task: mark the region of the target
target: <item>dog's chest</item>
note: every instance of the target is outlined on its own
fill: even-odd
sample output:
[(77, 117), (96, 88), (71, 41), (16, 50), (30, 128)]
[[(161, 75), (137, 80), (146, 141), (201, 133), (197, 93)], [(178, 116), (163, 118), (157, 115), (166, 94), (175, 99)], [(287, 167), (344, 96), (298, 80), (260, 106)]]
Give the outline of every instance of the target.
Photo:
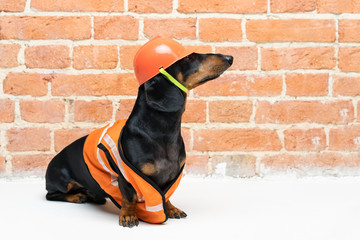
[(185, 158), (185, 153), (184, 148), (180, 147), (183, 145), (181, 143), (173, 144), (168, 143), (162, 146), (158, 146), (154, 156), (154, 161), (153, 163), (155, 168), (155, 172), (149, 176), (161, 187), (165, 185), (177, 177), (180, 171), (181, 167), (181, 163)]

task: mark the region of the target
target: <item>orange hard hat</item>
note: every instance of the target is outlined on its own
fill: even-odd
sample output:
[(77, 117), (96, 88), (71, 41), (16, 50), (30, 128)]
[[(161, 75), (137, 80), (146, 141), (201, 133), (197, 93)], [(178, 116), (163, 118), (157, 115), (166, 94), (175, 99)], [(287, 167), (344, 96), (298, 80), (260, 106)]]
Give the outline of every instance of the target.
[(159, 73), (159, 68), (163, 67), (165, 69), (170, 66), (177, 61), (183, 58), (192, 53), (192, 52), (184, 48), (181, 44), (174, 40), (166, 37), (159, 36), (152, 39), (142, 46), (137, 52), (134, 58), (134, 63), (133, 61), (135, 75), (140, 85), (153, 77)]

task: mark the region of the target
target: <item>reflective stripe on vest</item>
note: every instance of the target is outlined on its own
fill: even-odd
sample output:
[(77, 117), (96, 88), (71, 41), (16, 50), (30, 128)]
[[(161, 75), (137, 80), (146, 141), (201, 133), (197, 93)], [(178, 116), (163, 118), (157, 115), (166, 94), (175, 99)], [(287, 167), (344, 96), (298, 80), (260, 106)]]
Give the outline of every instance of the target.
[[(106, 171), (110, 174), (111, 178), (111, 182), (114, 186), (118, 187), (118, 177), (109, 170), (106, 166), (103, 160), (100, 155), (99, 149), (97, 147), (97, 158), (99, 162), (105, 171)], [(100, 142), (107, 130), (109, 128), (114, 124), (112, 123), (106, 127), (102, 133), (98, 143), (99, 144)]]
[(119, 145), (122, 129), (127, 120), (121, 120), (90, 133), (85, 142), (83, 154), (90, 173), (94, 179), (105, 192), (109, 195), (116, 205), (121, 206), (122, 196), (118, 184), (119, 173), (131, 184), (137, 193), (138, 199), (136, 211), (139, 218), (144, 221), (152, 223), (161, 223), (167, 220), (167, 213), (165, 208), (165, 204), (177, 187), (182, 176), (182, 169), (177, 177), (164, 192), (148, 177), (134, 167), (125, 158)]

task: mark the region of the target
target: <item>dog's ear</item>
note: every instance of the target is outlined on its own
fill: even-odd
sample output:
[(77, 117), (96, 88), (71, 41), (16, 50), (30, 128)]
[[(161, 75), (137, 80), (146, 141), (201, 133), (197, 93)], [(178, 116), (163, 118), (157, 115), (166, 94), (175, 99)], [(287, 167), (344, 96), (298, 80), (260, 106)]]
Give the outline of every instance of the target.
[(164, 112), (175, 112), (179, 111), (184, 108), (185, 104), (185, 97), (181, 90), (172, 83), (162, 75), (157, 75), (152, 79), (144, 83), (145, 94), (147, 103), (153, 108), (159, 111)]

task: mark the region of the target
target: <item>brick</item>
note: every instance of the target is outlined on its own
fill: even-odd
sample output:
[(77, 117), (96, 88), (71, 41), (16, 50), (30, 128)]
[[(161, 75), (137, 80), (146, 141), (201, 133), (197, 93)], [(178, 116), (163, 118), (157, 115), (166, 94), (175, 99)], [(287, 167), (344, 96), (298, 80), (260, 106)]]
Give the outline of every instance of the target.
[(332, 69), (336, 66), (335, 53), (334, 48), (330, 47), (307, 47), (303, 48), (263, 48), (261, 51), (262, 57), (262, 61), (261, 65), (263, 70), (279, 70), (284, 69), (288, 70), (303, 69)]
[(267, 12), (267, 0), (213, 0), (203, 1), (183, 0), (179, 0), (178, 11), (186, 13), (210, 12), (217, 13), (219, 12), (224, 13), (263, 13)]
[(56, 74), (52, 75), (52, 96), (69, 96), (73, 95), (78, 96), (92, 96), (115, 95), (136, 95), (138, 91), (138, 83), (134, 77), (134, 75), (129, 73), (123, 74), (94, 74), (78, 75)]
[(43, 16), (4, 16), (0, 18), (0, 39), (17, 39), (22, 40), (45, 39), (70, 39), (74, 40), (89, 39), (91, 36), (91, 18), (87, 16), (75, 17), (65, 16), (67, 17)]
[(15, 103), (12, 101), (8, 99), (0, 99), (0, 123), (9, 123), (14, 122), (15, 116)]
[(212, 167), (210, 174), (218, 174), (222, 171), (225, 176), (234, 177), (252, 177), (256, 176), (256, 157), (252, 155), (216, 155), (211, 157), (211, 161)]
[(138, 40), (139, 24), (139, 20), (131, 16), (94, 16), (94, 39), (117, 39), (134, 40)]
[(202, 100), (189, 100), (186, 102), (186, 106), (185, 111), (182, 118), (182, 122), (191, 122), (204, 123), (206, 120), (206, 102)]
[(210, 122), (249, 122), (250, 118), (252, 114), (252, 110), (253, 106), (251, 101), (241, 101), (228, 100), (224, 101), (210, 101), (209, 104), (209, 116)]
[(268, 19), (264, 20), (248, 20), (246, 24), (246, 34), (247, 38), (251, 41), (262, 42), (281, 42), (288, 41), (311, 42), (334, 42), (336, 38), (335, 34), (336, 30), (334, 20), (306, 19)]
[(45, 96), (49, 90), (47, 85), (49, 76), (48, 75), (33, 73), (9, 73), (4, 80), (3, 85), (4, 93), (15, 95), (20, 95), (41, 96)]
[(8, 140), (7, 149), (9, 151), (15, 152), (20, 151), (49, 151), (51, 146), (50, 130), (45, 128), (14, 128), (7, 130), (7, 136)]
[(4, 0), (0, 1), (0, 13), (1, 11), (8, 12), (23, 12), (25, 8), (26, 0)]
[(339, 67), (342, 71), (349, 72), (360, 72), (360, 67), (358, 63), (360, 59), (360, 47), (341, 47), (340, 46), (338, 56), (339, 54)]
[(41, 175), (43, 176), (49, 163), (54, 156), (50, 154), (20, 154), (22, 155), (17, 155), (13, 156), (12, 161), (12, 168), (15, 173), (19, 173), (30, 172), (34, 174)]
[(360, 42), (360, 36), (357, 34), (360, 30), (360, 20), (356, 19), (340, 19), (339, 22), (339, 42)]
[(112, 103), (110, 100), (99, 100), (89, 101), (77, 100), (79, 101), (75, 101), (73, 108), (74, 120), (78, 122), (83, 122), (87, 121), (96, 122), (105, 122), (111, 120), (113, 110)]
[(274, 123), (278, 124), (287, 123), (298, 123), (302, 122), (317, 123), (328, 124), (332, 123), (341, 124), (347, 123), (353, 121), (354, 117), (354, 108), (351, 101), (279, 101), (272, 104), (272, 103), (265, 101), (259, 101), (255, 118), (255, 123)]
[(0, 67), (8, 68), (11, 67), (15, 67), (19, 65), (17, 60), (19, 52), (21, 46), (16, 44), (1, 44), (0, 47)]
[(234, 61), (232, 65), (229, 69), (230, 70), (256, 70), (258, 65), (258, 51), (256, 47), (216, 47), (216, 48), (215, 52), (227, 55), (231, 55), (234, 57)]
[(139, 0), (129, 0), (128, 3), (130, 12), (143, 13), (171, 13), (172, 11), (173, 5), (173, 1), (169, 0), (159, 0), (155, 1)]
[(194, 150), (203, 151), (276, 151), (281, 149), (282, 147), (280, 140), (276, 131), (268, 129), (246, 129), (235, 128), (231, 129), (202, 129), (194, 130)]
[(360, 78), (356, 77), (350, 77), (334, 76), (333, 91), (333, 95), (336, 96), (342, 95), (345, 96), (360, 96)]
[(188, 50), (196, 53), (205, 54), (212, 53), (213, 51), (212, 52), (212, 47), (209, 45), (184, 45), (184, 47)]
[(195, 96), (272, 96), (281, 95), (283, 82), (281, 75), (242, 75), (231, 74), (222, 76), (215, 80), (208, 82), (194, 90), (193, 89)]
[(137, 52), (141, 46), (139, 45), (131, 45), (129, 46), (121, 46), (120, 49), (120, 65), (122, 69), (126, 69), (133, 70), (133, 60)]
[(276, 13), (284, 13), (288, 12), (292, 13), (299, 12), (310, 12), (315, 10), (316, 9), (316, 5), (315, 0), (304, 0), (300, 1), (296, 0), (270, 0), (270, 6), (271, 12)]
[(357, 111), (358, 109), (357, 114), (357, 121), (360, 122), (360, 101), (358, 101), (357, 106)]
[(331, 128), (329, 132), (329, 149), (334, 150), (360, 150), (360, 125), (349, 125), (351, 126), (346, 126), (334, 128)]
[(303, 175), (329, 175), (333, 176), (338, 172), (346, 174), (345, 169), (349, 169), (358, 168), (360, 165), (360, 154), (346, 154), (327, 152), (322, 153), (313, 153), (296, 155), (284, 154), (268, 155), (263, 157), (260, 161), (260, 172), (269, 174), (270, 173), (282, 173), (282, 174), (291, 172)]
[(293, 96), (324, 96), (328, 94), (328, 84), (329, 74), (306, 74), (290, 73), (285, 75), (286, 89), (286, 95)]
[[(144, 18), (144, 35), (149, 38), (152, 38), (159, 35), (172, 38), (179, 39), (196, 39), (196, 18), (174, 18), (168, 19), (148, 18)], [(176, 28), (173, 27), (176, 26)]]
[(207, 155), (187, 155), (186, 159), (185, 168), (184, 170), (186, 174), (195, 175), (207, 175), (208, 173), (208, 168), (209, 156)]
[(118, 61), (118, 50), (116, 45), (108, 46), (96, 46), (92, 45), (90, 46), (78, 46), (74, 47), (73, 52), (73, 67), (76, 69), (113, 69), (117, 67)]
[(115, 116), (115, 120), (128, 119), (131, 113), (134, 106), (136, 100), (134, 99), (121, 99), (120, 101), (119, 108), (118, 108)]
[(88, 11), (103, 12), (124, 12), (124, 0), (79, 0), (75, 1), (71, 0), (49, 0), (45, 1), (41, 0), (31, 0), (31, 8), (44, 11), (67, 11), (76, 12), (83, 11), (90, 12)]
[(75, 129), (60, 129), (55, 131), (54, 134), (54, 141), (55, 151), (60, 151), (64, 148), (70, 144), (74, 141), (84, 136), (88, 135), (91, 131), (91, 129), (81, 129), (77, 128)]
[(358, 0), (317, 0), (317, 12), (320, 13), (333, 13), (337, 14), (346, 13), (359, 13), (360, 11), (360, 1)]
[(324, 129), (318, 128), (314, 128), (312, 129), (288, 129), (284, 131), (284, 145), (286, 150), (291, 151), (300, 151), (307, 150), (309, 151), (314, 150), (318, 151), (320, 150), (324, 150), (326, 147), (326, 137)]
[(242, 41), (242, 30), (241, 25), (242, 21), (241, 19), (221, 18), (203, 18), (199, 20), (199, 36), (202, 41), (214, 42), (233, 41)]
[(68, 46), (54, 45), (44, 45), (42, 46), (35, 46), (29, 47), (25, 49), (25, 63), (26, 67), (31, 68), (40, 68), (61, 69), (70, 67), (71, 63), (70, 54), (70, 50)]
[(191, 132), (190, 128), (188, 128), (182, 127), (181, 129), (181, 133), (184, 143), (186, 152), (187, 151), (191, 151), (192, 149), (192, 147)]
[(0, 174), (5, 172), (6, 168), (5, 158), (1, 156), (0, 157)]
[(34, 100), (20, 100), (20, 106), (21, 118), (25, 121), (29, 122), (42, 123), (56, 123), (64, 121), (65, 113), (65, 105), (63, 101), (59, 100), (50, 100), (46, 101)]

